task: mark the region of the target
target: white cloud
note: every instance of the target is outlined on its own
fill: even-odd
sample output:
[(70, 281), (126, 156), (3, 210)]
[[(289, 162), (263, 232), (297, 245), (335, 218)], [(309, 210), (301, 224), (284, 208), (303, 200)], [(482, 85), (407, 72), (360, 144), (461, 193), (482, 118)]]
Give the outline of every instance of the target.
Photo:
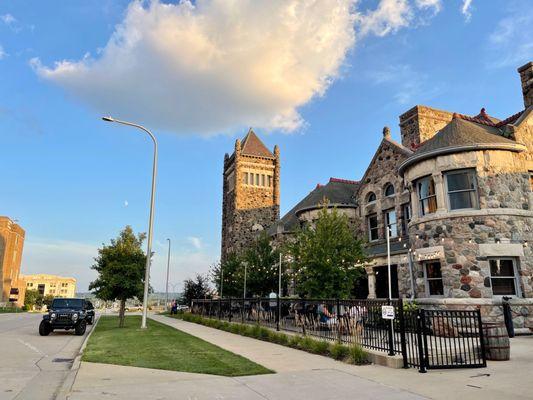
[(187, 241), (196, 249), (198, 250), (202, 248), (203, 246), (203, 244), (201, 238), (192, 236), (188, 237), (187, 236)]
[(94, 55), (87, 53), (80, 61), (62, 60), (51, 66), (44, 66), (37, 57), (29, 61), (41, 77), (62, 87), (75, 97), (101, 113), (141, 122), (154, 128), (185, 134), (208, 134), (227, 133), (250, 126), (292, 132), (305, 124), (297, 109), (316, 97), (323, 95), (334, 80), (338, 78), (347, 54), (354, 45), (356, 34), (361, 38), (370, 34), (382, 36), (408, 26), (420, 24), (441, 9), (440, 0), (381, 0), (374, 10), (357, 11), (359, 0), (201, 0), (194, 2), (184, 0), (176, 4), (166, 4), (153, 0), (146, 7), (143, 1), (133, 1), (126, 10), (124, 19), (116, 28), (106, 45)]
[(369, 79), (376, 85), (381, 85), (386, 84), (395, 93), (392, 100), (401, 105), (408, 105), (428, 100), (434, 97), (438, 94), (443, 91), (443, 87), (430, 81), (427, 74), (414, 70), (409, 64), (392, 64), (380, 70), (374, 70), (368, 73)]
[(413, 12), (412, 8), (407, 0), (382, 0), (376, 9), (358, 15), (359, 29), (360, 34), (364, 36), (370, 33), (379, 36), (384, 36), (390, 33), (394, 33), (401, 28), (408, 27), (413, 17)]
[(253, 126), (293, 131), (303, 124), (297, 109), (316, 96), (321, 96), (339, 74), (339, 70), (355, 40), (353, 7), (355, 0), (276, 0), (254, 1), (198, 0), (195, 5), (186, 0), (176, 4), (163, 4), (154, 0), (146, 9), (140, 1), (131, 2), (125, 17), (97, 58), (87, 55), (79, 61), (60, 60), (52, 67), (42, 66), (38, 59), (30, 61), (40, 76), (61, 86), (100, 112), (141, 121), (155, 128), (178, 132), (207, 134), (225, 132), (236, 127)]
[(17, 21), (17, 19), (12, 15), (8, 13), (9, 14), (6, 14), (0, 15), (0, 20), (7, 25), (10, 26), (14, 25)]
[(90, 268), (94, 263), (94, 259), (97, 255), (97, 246), (85, 243), (75, 242), (63, 240), (56, 240), (33, 238), (27, 238), (24, 244), (21, 272), (23, 274), (30, 274), (45, 273), (73, 277), (77, 279), (77, 290), (82, 291), (86, 291), (90, 282), (96, 278), (96, 273)]
[(461, 8), (461, 12), (467, 22), (470, 21), (470, 20), (472, 16), (472, 0), (463, 0)]
[(0, 60), (1, 60), (8, 56), (8, 55), (5, 51), (2, 45), (0, 45)]
[(528, 61), (530, 61), (533, 53), (533, 8), (530, 7), (528, 1), (517, 1), (509, 4), (505, 12), (505, 16), (498, 22), (494, 31), (490, 34), (487, 49), (489, 59), (488, 66), (493, 68), (506, 67), (508, 66), (517, 67)]

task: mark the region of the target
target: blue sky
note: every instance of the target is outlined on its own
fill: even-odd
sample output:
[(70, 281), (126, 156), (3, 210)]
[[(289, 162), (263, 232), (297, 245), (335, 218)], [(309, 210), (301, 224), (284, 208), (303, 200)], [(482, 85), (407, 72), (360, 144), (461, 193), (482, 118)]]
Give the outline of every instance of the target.
[(333, 177), (360, 179), (380, 140), (383, 126), (390, 126), (394, 138), (399, 139), (398, 116), (416, 104), (476, 115), (481, 107), (500, 119), (523, 109), (519, 77), (515, 69), (533, 58), (533, 9), (527, 1), (472, 1), (404, 0), (320, 2), (303, 6), (297, 1), (242, 2), (198, 1), (196, 5), (133, 3), (126, 1), (5, 1), (0, 2), (0, 134), (2, 145), (0, 199), (0, 214), (19, 220), (26, 233), (22, 273), (48, 272), (77, 277), (82, 292), (94, 276), (89, 268), (98, 248), (128, 223), (137, 231), (147, 230), (151, 156), (150, 141), (135, 130), (101, 122), (102, 113), (132, 119), (152, 128), (158, 137), (160, 150), (152, 283), (156, 290), (164, 290), (166, 237), (173, 239), (172, 284), (178, 289), (182, 280), (197, 272), (204, 272), (219, 257), (220, 243), (222, 168), (224, 152), (231, 152), (234, 141), (252, 125), (270, 149), (278, 143), (282, 158), (281, 199), (283, 213), (316, 185)]

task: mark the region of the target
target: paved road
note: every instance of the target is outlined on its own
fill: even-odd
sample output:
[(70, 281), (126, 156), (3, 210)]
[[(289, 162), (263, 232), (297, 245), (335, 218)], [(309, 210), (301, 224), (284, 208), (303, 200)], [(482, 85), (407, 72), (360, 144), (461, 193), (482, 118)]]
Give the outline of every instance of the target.
[(0, 314), (0, 400), (24, 399), (41, 400), (54, 399), (57, 391), (65, 378), (73, 359), (78, 353), (85, 336), (76, 336), (71, 331), (67, 332), (63, 331), (55, 332), (46, 337), (38, 336), (38, 325), (43, 315), (37, 314), (19, 313), (21, 314)]

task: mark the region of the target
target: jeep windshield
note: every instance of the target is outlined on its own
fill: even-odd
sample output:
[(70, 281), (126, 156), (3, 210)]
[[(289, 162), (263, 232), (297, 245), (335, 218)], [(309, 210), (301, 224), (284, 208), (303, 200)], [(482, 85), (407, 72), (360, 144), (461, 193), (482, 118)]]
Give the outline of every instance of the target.
[(51, 308), (54, 309), (81, 309), (83, 304), (83, 300), (81, 299), (54, 299)]

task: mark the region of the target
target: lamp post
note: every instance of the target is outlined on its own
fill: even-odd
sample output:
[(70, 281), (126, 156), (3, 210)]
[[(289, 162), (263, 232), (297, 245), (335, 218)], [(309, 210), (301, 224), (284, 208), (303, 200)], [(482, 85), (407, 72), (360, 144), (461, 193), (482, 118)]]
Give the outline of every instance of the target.
[(167, 239), (168, 243), (168, 251), (167, 264), (166, 283), (166, 301), (165, 308), (168, 308), (169, 301), (168, 296), (169, 272), (170, 268), (171, 248), (171, 241), (168, 237)]
[(149, 135), (153, 142), (154, 147), (153, 160), (152, 173), (151, 196), (149, 218), (149, 225), (147, 241), (147, 247), (146, 262), (144, 287), (142, 316), (141, 329), (146, 329), (147, 325), (146, 326), (148, 303), (148, 296), (149, 286), (150, 270), (152, 250), (153, 219), (154, 215), (155, 194), (156, 188), (157, 164), (157, 158), (158, 150), (157, 141), (154, 135), (146, 128), (137, 124), (125, 121), (118, 120), (108, 116), (101, 118), (107, 122), (112, 122), (134, 127), (143, 131)]
[(246, 291), (247, 269), (247, 264), (245, 261), (244, 266), (244, 285), (243, 294), (243, 298), (246, 298)]
[[(388, 294), (389, 306), (392, 302), (392, 290), (391, 267), (391, 261), (390, 238), (390, 229), (391, 229), (390, 225), (386, 220), (386, 230), (387, 252), (388, 279)], [(392, 319), (390, 320), (389, 341), (389, 355), (394, 355), (394, 343), (393, 345), (394, 337), (394, 320)]]

